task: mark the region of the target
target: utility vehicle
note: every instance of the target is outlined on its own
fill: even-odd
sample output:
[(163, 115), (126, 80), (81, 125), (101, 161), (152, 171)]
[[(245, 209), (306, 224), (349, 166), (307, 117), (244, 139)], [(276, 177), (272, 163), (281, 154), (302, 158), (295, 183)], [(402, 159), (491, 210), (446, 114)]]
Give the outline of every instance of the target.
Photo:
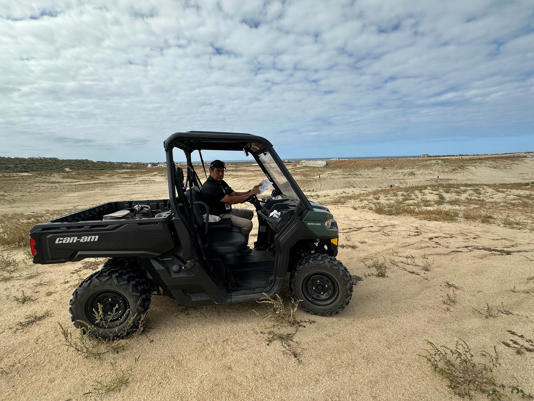
[[(345, 266), (337, 259), (338, 227), (328, 208), (307, 199), (268, 140), (259, 136), (241, 133), (192, 131), (172, 134), (164, 142), (168, 180), (169, 199), (109, 202), (34, 226), (29, 233), (34, 264), (60, 263), (94, 257), (108, 257), (102, 268), (88, 277), (74, 291), (70, 304), (70, 313), (75, 326), (86, 330), (97, 337), (110, 338), (125, 336), (137, 329), (140, 321), (149, 307), (152, 294), (166, 295), (186, 306), (254, 301), (266, 296), (273, 296), (281, 290), (288, 276), (292, 296), (301, 302), (300, 307), (310, 313), (327, 316), (337, 314), (350, 302), (354, 283)], [(251, 253), (242, 252), (246, 239), (228, 218), (209, 223), (209, 210), (200, 193), (201, 182), (192, 162), (192, 152), (198, 152), (203, 165), (202, 150), (221, 150), (244, 151), (253, 157), (274, 188), (270, 196), (259, 199), (255, 195), (247, 200), (254, 205), (258, 220), (258, 235)], [(185, 171), (174, 162), (173, 150), (185, 152)]]

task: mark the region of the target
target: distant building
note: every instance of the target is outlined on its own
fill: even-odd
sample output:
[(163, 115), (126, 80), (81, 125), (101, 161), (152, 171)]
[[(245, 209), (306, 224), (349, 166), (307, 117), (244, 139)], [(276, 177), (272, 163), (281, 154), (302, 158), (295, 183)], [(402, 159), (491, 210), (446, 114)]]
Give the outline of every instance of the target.
[(421, 158), (425, 158), (429, 157), (429, 154), (423, 154), (422, 153)]
[(303, 166), (312, 167), (325, 167), (327, 163), (325, 160), (304, 160), (299, 163)]

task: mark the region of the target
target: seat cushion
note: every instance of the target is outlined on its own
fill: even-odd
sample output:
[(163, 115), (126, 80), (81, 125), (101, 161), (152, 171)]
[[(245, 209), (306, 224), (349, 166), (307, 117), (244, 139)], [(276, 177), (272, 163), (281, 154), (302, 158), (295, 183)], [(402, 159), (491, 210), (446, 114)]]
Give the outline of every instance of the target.
[(244, 236), (238, 231), (230, 230), (218, 230), (212, 231), (210, 230), (208, 234), (208, 249), (222, 255), (226, 254), (235, 253), (241, 249), (246, 246), (246, 241)]

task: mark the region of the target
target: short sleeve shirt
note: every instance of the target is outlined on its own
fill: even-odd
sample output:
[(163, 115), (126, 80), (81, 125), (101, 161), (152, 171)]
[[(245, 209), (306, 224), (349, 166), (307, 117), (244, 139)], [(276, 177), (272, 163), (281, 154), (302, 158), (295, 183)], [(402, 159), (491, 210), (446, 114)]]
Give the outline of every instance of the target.
[(233, 190), (224, 180), (218, 181), (214, 179), (210, 176), (205, 182), (202, 187), (200, 191), (204, 202), (208, 205), (210, 214), (215, 215), (219, 215), (231, 212), (231, 206), (221, 201), (221, 200), (225, 195), (229, 195), (234, 192)]

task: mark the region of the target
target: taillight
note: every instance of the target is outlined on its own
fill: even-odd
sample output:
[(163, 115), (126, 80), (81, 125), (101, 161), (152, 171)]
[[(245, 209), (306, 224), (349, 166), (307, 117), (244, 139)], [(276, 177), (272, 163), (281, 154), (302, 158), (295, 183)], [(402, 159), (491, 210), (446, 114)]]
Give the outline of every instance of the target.
[(36, 252), (35, 245), (36, 241), (32, 238), (30, 238), (30, 243), (32, 255), (36, 255), (37, 251)]

